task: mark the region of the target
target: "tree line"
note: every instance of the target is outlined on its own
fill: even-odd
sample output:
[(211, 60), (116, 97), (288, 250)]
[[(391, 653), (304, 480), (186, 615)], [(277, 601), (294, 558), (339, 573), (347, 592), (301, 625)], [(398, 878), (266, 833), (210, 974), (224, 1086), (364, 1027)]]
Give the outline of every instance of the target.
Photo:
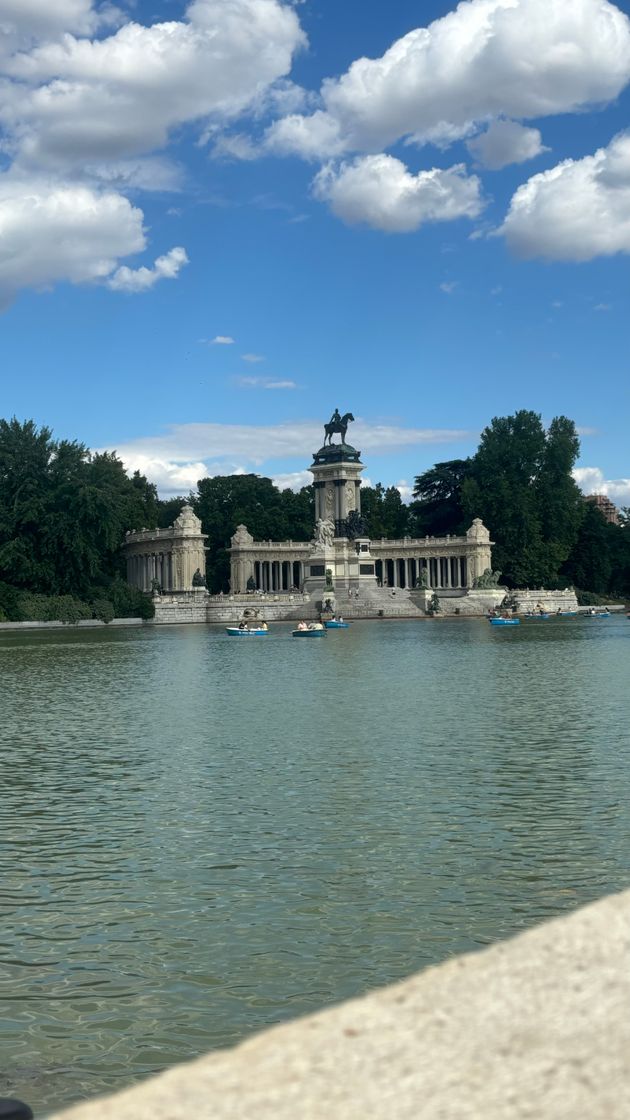
[[(195, 493), (160, 501), (155, 486), (137, 471), (130, 477), (115, 453), (92, 453), (78, 441), (55, 440), (49, 428), (0, 419), (0, 618), (46, 618), (109, 617), (153, 613), (150, 598), (127, 586), (122, 548), (126, 530), (171, 526), (186, 499), (191, 502), (208, 537), (207, 581), (211, 592), (229, 589), (229, 540), (240, 522), (258, 539), (309, 541), (314, 533), (314, 495), (312, 485), (295, 491), (278, 489), (271, 479), (252, 474), (201, 479)], [(584, 499), (571, 474), (580, 450), (574, 422), (560, 415), (545, 429), (539, 414), (523, 410), (511, 416), (495, 418), (483, 432), (477, 452), (469, 458), (441, 462), (416, 477), (412, 501), (405, 505), (396, 487), (362, 487), (362, 510), (372, 539), (464, 533), (474, 517), (481, 517), (495, 542), (493, 562), (507, 587), (575, 586), (586, 594), (630, 596), (630, 516), (623, 510), (620, 526), (608, 525), (598, 509)]]

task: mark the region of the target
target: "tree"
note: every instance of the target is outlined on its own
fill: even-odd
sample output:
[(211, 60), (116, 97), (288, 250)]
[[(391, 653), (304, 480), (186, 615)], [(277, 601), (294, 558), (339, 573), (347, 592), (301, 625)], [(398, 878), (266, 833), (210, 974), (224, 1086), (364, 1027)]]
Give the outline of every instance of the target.
[(545, 548), (541, 576), (544, 585), (552, 586), (575, 545), (583, 516), (583, 497), (573, 477), (572, 472), (579, 453), (580, 445), (574, 422), (563, 416), (553, 418), (547, 432), (540, 472), (535, 484), (536, 498), (540, 516), (541, 530)]
[(245, 524), (256, 540), (282, 539), (309, 540), (313, 531), (312, 488), (308, 487), (296, 495), (289, 491), (280, 491), (270, 479), (253, 474), (222, 476), (199, 480), (198, 494), (193, 503), (208, 539), (207, 579), (209, 588), (214, 592), (227, 589), (229, 585), (229, 544), (238, 524)]
[(479, 516), (488, 527), (495, 544), (493, 566), (502, 571), (505, 582), (511, 587), (540, 586), (546, 569), (541, 515), (538, 504), (536, 486), (545, 455), (545, 434), (540, 415), (525, 409), (511, 416), (494, 419), (483, 432), (478, 450), (472, 461), (470, 474), (462, 484), (462, 507), (468, 520)]
[(12, 586), (48, 596), (90, 597), (93, 591), (104, 588), (122, 570), (123, 560), (121, 548), (126, 530), (155, 524), (157, 497), (155, 488), (138, 472), (130, 480), (121, 461), (113, 453), (91, 454), (85, 446), (75, 441), (55, 441), (49, 428), (37, 429), (33, 421), (21, 423), (14, 418), (10, 421), (0, 420), (0, 579)]
[(436, 464), (433, 468), (416, 477), (413, 494), (415, 501), (410, 504), (409, 511), (411, 526), (411, 536), (443, 536), (447, 534), (457, 534), (463, 531), (464, 511), (462, 505), (462, 487), (464, 482), (470, 475), (471, 459), (457, 459)]
[(598, 594), (606, 594), (610, 589), (613, 566), (611, 556), (611, 532), (617, 527), (608, 525), (600, 510), (591, 502), (583, 501), (582, 516), (575, 546), (565, 564), (563, 570), (568, 580), (578, 588)]

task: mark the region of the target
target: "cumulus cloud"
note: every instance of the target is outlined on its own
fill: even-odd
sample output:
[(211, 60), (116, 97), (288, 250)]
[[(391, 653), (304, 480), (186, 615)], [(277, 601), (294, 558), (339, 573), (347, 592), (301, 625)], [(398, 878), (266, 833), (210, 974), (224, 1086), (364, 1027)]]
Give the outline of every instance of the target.
[(325, 80), (321, 90), (321, 108), (311, 115), (290, 114), (270, 128), (266, 140), (271, 149), (294, 152), (306, 158), (335, 156), (344, 151), (378, 152), (405, 137), (418, 143), (437, 142), (446, 144), (470, 134), (479, 124), (502, 116), (525, 120), (572, 111), (614, 99), (630, 79), (630, 21), (611, 1), (602, 0), (463, 0), (455, 10), (425, 27), (417, 28), (398, 40), (379, 59), (358, 58), (340, 78)]
[(598, 467), (575, 468), (573, 475), (578, 485), (583, 492), (588, 495), (597, 493), (606, 495), (619, 506), (630, 505), (630, 478), (624, 478), (612, 480), (606, 479), (604, 472)]
[(242, 355), (242, 360), (243, 360), (249, 363), (258, 363), (264, 361), (264, 356), (254, 353), (247, 353)]
[(211, 341), (211, 345), (233, 345), (236, 341), (230, 336), (217, 335)]
[(108, 281), (108, 286), (114, 290), (129, 292), (137, 292), (144, 291), (152, 287), (159, 279), (176, 279), (182, 267), (188, 263), (188, 257), (185, 250), (180, 247), (175, 247), (166, 254), (156, 259), (152, 269), (145, 266), (135, 269), (131, 269), (126, 266), (121, 266)]
[(275, 474), (272, 479), (275, 485), (281, 490), (288, 489), (298, 491), (307, 486), (312, 485), (313, 477), (308, 470)]
[(381, 154), (359, 157), (350, 163), (328, 164), (316, 176), (313, 186), (315, 197), (328, 203), (335, 214), (347, 223), (364, 223), (387, 232), (409, 232), (428, 222), (447, 221), (462, 217), (475, 218), (483, 208), (480, 180), (475, 176), (467, 176), (463, 165), (456, 165), (446, 170), (434, 169), (413, 175), (401, 161), (389, 155)]
[(100, 23), (114, 21), (118, 14), (112, 5), (102, 5), (97, 12), (91, 0), (0, 0), (0, 54), (19, 47), (26, 47), (39, 38), (56, 38), (65, 33), (92, 34)]
[(117, 192), (99, 192), (81, 185), (15, 179), (5, 175), (0, 178), (0, 306), (6, 306), (20, 289), (26, 287), (44, 288), (62, 280), (77, 283), (106, 280), (116, 267), (119, 258), (141, 251), (145, 246), (142, 212)]
[(508, 165), (527, 161), (548, 150), (543, 146), (541, 133), (538, 129), (526, 127), (514, 121), (506, 120), (498, 120), (491, 123), (486, 131), (468, 141), (467, 147), (478, 163), (490, 170), (498, 170)]
[(199, 480), (210, 475), (207, 464), (201, 461), (184, 461), (180, 462), (167, 459), (129, 452), (125, 452), (122, 456), (126, 470), (130, 473), (138, 470), (156, 485), (161, 496), (165, 497), (171, 495), (184, 495), (195, 489)]
[(580, 160), (566, 160), (549, 170), (532, 177), (518, 189), (512, 198), (508, 214), (500, 230), (515, 253), (524, 258), (542, 257), (550, 260), (585, 261), (598, 257), (630, 252), (630, 132), (617, 135), (608, 147)]
[(294, 53), (305, 41), (295, 10), (278, 0), (196, 0), (187, 9), (185, 20), (144, 25), (127, 21), (115, 34), (92, 40), (67, 34), (61, 42), (45, 42), (6, 61), (5, 70), (14, 81), (5, 89), (0, 117), (12, 136), (19, 159), (41, 166), (78, 168), (87, 160), (124, 159), (164, 146), (170, 130), (186, 122), (208, 119), (227, 120), (237, 115), (290, 70)]

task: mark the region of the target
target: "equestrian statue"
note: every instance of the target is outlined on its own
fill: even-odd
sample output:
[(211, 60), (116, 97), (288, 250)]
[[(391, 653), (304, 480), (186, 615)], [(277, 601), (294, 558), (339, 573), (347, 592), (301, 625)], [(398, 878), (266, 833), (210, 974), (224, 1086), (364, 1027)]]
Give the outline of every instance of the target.
[(325, 434), (324, 447), (327, 440), (329, 445), (332, 445), (332, 436), (335, 432), (341, 434), (342, 443), (345, 443), (348, 424), (350, 422), (354, 422), (354, 417), (352, 413), (348, 412), (341, 416), (338, 409), (336, 408), (329, 423), (324, 424)]

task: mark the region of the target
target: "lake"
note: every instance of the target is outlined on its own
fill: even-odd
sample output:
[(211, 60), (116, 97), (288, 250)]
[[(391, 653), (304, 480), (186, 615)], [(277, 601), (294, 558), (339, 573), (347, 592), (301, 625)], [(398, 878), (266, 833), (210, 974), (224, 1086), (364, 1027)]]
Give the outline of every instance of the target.
[(231, 1045), (254, 1031), (389, 982), (454, 954), (476, 949), (630, 883), (630, 624), (623, 615), (606, 619), (565, 618), (495, 629), (482, 620), (361, 622), (316, 641), (293, 641), (288, 626), (274, 626), (266, 639), (230, 639), (218, 627), (155, 627), (0, 635), (1, 702), (0, 1015), (0, 1095), (17, 1094), (41, 1114), (78, 1099), (120, 1087), (214, 1047)]

